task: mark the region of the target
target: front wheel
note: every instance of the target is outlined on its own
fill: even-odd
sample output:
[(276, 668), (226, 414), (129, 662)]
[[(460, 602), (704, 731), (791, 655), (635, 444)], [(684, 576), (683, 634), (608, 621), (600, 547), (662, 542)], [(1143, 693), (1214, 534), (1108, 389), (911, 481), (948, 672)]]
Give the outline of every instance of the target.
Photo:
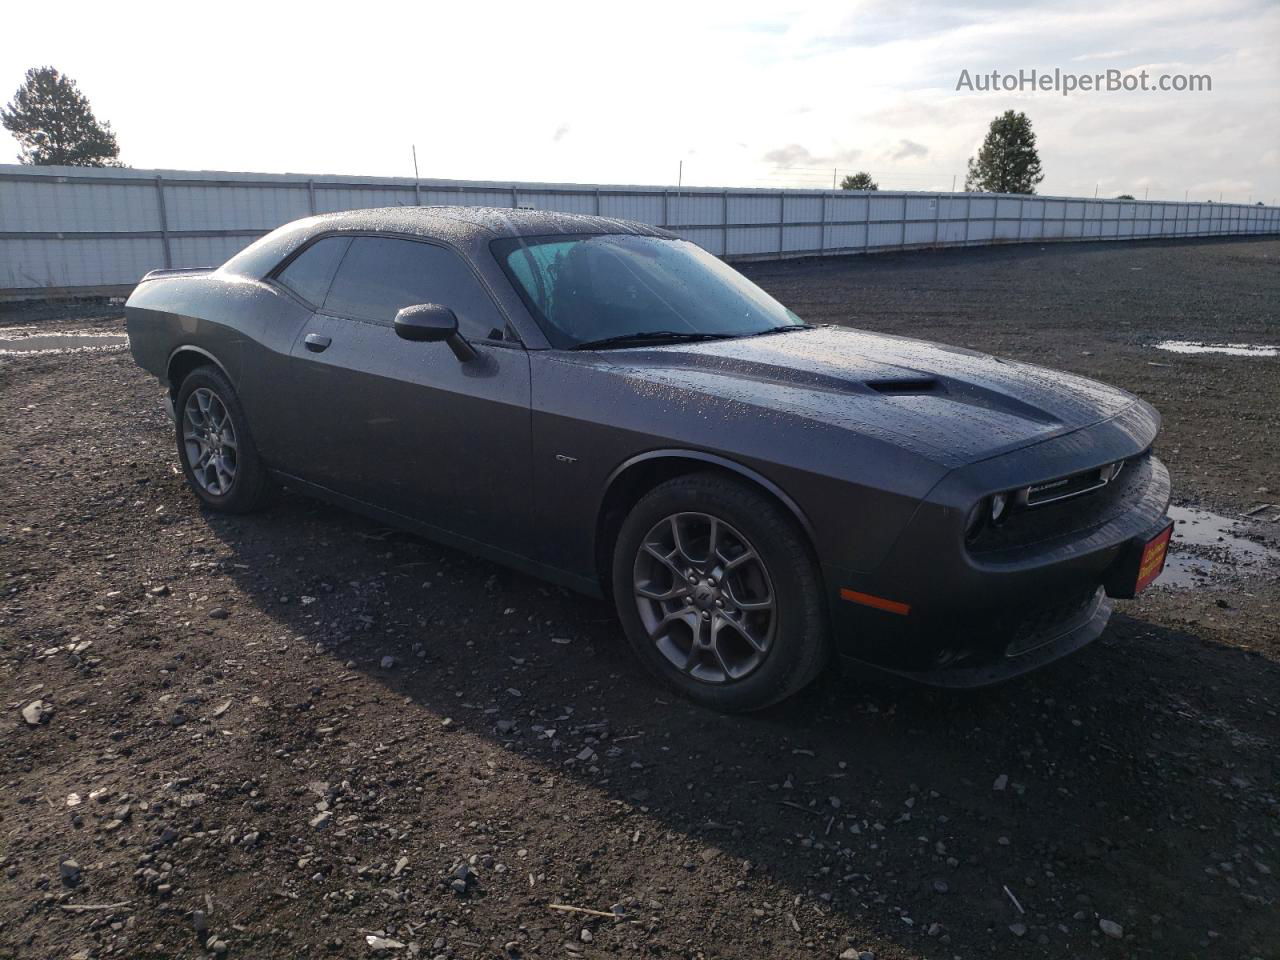
[(177, 447), (184, 475), (190, 487), (207, 507), (223, 512), (244, 513), (260, 508), (267, 499), (268, 478), (259, 458), (242, 408), (232, 386), (217, 368), (205, 366), (192, 371), (181, 383), (175, 403)]
[(745, 483), (715, 474), (694, 474), (664, 483), (642, 498), (623, 523), (614, 552), (613, 589), (620, 618), (633, 649), (651, 671), (688, 698), (716, 709), (733, 712), (762, 709), (792, 695), (813, 680), (828, 658), (829, 640), (820, 577), (798, 525), (777, 503)]

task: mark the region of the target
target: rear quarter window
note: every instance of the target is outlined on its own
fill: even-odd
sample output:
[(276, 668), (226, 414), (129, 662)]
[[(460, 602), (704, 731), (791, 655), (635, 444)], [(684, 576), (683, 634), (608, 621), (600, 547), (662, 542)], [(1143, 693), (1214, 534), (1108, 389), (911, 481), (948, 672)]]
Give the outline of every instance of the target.
[(326, 237), (312, 244), (296, 257), (277, 275), (276, 280), (310, 304), (318, 308), (325, 300), (335, 273), (351, 243), (350, 237)]

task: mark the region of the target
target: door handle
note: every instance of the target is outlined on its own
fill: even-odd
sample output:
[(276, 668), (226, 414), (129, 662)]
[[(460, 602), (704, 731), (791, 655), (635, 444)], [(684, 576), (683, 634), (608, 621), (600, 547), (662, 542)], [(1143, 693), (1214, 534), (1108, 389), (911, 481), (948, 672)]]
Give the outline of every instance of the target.
[(328, 348), (332, 342), (330, 337), (312, 333), (305, 335), (304, 342), (307, 349), (313, 352), (321, 352)]

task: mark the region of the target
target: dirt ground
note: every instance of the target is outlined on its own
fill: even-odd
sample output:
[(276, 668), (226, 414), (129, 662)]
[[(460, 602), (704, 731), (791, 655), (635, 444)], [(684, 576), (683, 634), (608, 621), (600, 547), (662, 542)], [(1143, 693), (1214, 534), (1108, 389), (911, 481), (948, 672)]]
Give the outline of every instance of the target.
[[(633, 664), (608, 607), (289, 494), (268, 513), (233, 519), (203, 513), (184, 488), (158, 386), (120, 350), (0, 357), (0, 680), (0, 958), (367, 957), (938, 958), (1021, 957), (1280, 958), (1280, 569), (1250, 568), (1191, 591), (1156, 587), (1121, 610), (1099, 643), (1037, 675), (980, 694), (933, 693), (834, 672), (793, 702), (752, 717), (725, 718), (667, 698)], [(1157, 338), (1280, 342), (1280, 240), (1011, 246), (752, 265), (746, 271), (805, 317), (957, 343), (1106, 379), (1149, 398), (1166, 416), (1158, 452), (1172, 468), (1177, 501), (1233, 514), (1280, 498), (1280, 359), (1157, 352)], [(0, 328), (118, 330), (118, 306), (0, 311)]]

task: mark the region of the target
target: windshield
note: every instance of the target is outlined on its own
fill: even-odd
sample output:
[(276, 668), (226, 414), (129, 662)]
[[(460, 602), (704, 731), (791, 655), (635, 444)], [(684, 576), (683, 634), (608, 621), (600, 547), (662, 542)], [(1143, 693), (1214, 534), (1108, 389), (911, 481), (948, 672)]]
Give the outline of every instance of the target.
[(623, 347), (631, 339), (656, 341), (744, 336), (803, 326), (801, 319), (731, 267), (688, 241), (633, 235), (601, 235), (570, 237), (563, 236), (503, 239), (493, 243), (495, 254), (553, 346), (561, 348), (585, 347), (606, 340)]

